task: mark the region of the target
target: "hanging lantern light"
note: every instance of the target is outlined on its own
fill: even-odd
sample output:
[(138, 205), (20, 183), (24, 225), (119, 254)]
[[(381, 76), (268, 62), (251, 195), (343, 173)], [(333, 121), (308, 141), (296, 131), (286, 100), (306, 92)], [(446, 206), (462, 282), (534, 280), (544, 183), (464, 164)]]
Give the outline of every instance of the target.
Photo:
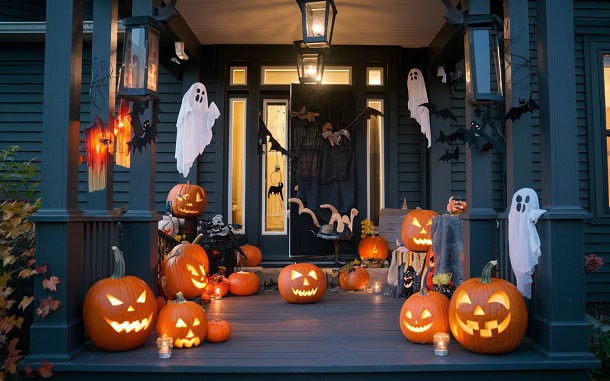
[(129, 101), (125, 99), (120, 99), (120, 103), (117, 117), (114, 121), (115, 123), (114, 130), (116, 151), (115, 156), (115, 160), (116, 164), (130, 169), (130, 152), (128, 142), (131, 140), (132, 134), (131, 118)]
[(299, 82), (302, 84), (318, 84), (322, 82), (325, 60), (327, 49), (321, 48), (310, 48), (306, 47), (303, 41), (295, 41), (294, 44), (297, 57), (297, 70), (299, 78)]
[(159, 35), (161, 28), (160, 23), (148, 16), (129, 17), (124, 21), (125, 31), (123, 60), (122, 79), (119, 89), (118, 96), (122, 98), (134, 101), (145, 101), (158, 99), (157, 91), (159, 59)]
[(109, 161), (109, 154), (114, 151), (114, 145), (113, 133), (101, 119), (96, 116), (91, 126), (85, 129), (85, 136), (86, 156), (88, 175), (88, 191), (91, 192), (101, 190), (106, 188), (107, 169), (107, 165)]
[(331, 44), (337, 10), (333, 0), (327, 0), (323, 1), (315, 0), (297, 0), (301, 11), (302, 17), (303, 41), (306, 46), (313, 48), (328, 48)]
[(503, 101), (503, 68), (499, 32), (501, 21), (496, 15), (472, 15), (467, 17), (464, 22), (465, 71), (466, 81), (466, 98), (470, 104), (483, 104)]

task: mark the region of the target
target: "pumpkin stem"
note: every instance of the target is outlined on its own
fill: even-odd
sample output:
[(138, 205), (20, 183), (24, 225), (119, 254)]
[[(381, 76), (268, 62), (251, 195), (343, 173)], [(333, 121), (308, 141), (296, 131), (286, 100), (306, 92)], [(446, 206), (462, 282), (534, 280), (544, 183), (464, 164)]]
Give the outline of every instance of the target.
[(124, 277), (125, 275), (125, 263), (123, 255), (121, 251), (116, 246), (112, 246), (112, 252), (114, 256), (115, 264), (114, 271), (111, 277), (113, 279), (119, 279)]
[(186, 301), (184, 297), (182, 292), (178, 292), (176, 295), (176, 303), (184, 303)]
[(192, 243), (193, 244), (198, 244), (204, 236), (204, 235), (205, 234), (201, 233), (198, 235), (197, 236)]
[(491, 273), (492, 269), (496, 266), (498, 261), (496, 260), (492, 260), (487, 263), (484, 267), (482, 271), (481, 277), (479, 283), (486, 284), (492, 283), (491, 278)]

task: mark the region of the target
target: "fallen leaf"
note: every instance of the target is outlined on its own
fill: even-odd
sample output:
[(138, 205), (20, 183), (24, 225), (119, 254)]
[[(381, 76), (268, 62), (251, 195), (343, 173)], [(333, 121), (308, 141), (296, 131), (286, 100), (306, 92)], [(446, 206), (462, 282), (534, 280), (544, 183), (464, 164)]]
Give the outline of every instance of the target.
[(23, 325), (24, 318), (22, 317), (17, 318), (15, 314), (11, 316), (5, 317), (1, 319), (0, 320), (0, 333), (7, 333), (11, 331), (12, 329), (16, 328), (21, 329), (22, 323)]
[(43, 289), (47, 289), (50, 291), (54, 292), (58, 291), (56, 286), (61, 283), (60, 279), (56, 276), (52, 276), (48, 279), (44, 279), (43, 282)]
[(18, 308), (24, 311), (33, 301), (33, 296), (24, 296), (21, 302), (19, 303)]
[(47, 273), (48, 269), (48, 264), (42, 264), (44, 265), (37, 266), (34, 270), (35, 272), (39, 274), (43, 274), (43, 275)]
[(13, 264), (16, 260), (17, 259), (13, 256), (9, 255), (3, 258), (3, 266), (6, 267)]
[(28, 267), (28, 268), (33, 266), (36, 262), (36, 259), (31, 259), (26, 263), (26, 267)]
[(49, 296), (45, 299), (40, 299), (40, 303), (39, 306), (36, 311), (36, 314), (44, 319), (51, 312), (53, 312), (57, 310), (61, 305), (60, 301), (55, 299), (50, 296)]
[(43, 378), (49, 378), (53, 375), (52, 370), (54, 366), (54, 365), (46, 360), (42, 360), (40, 366), (38, 370), (39, 375)]
[(29, 278), (33, 275), (37, 274), (38, 272), (29, 268), (27, 268), (20, 271), (18, 277), (21, 278)]
[(8, 287), (4, 289), (2, 293), (4, 297), (9, 297), (7, 296), (11, 295), (14, 290), (13, 288), (9, 287)]

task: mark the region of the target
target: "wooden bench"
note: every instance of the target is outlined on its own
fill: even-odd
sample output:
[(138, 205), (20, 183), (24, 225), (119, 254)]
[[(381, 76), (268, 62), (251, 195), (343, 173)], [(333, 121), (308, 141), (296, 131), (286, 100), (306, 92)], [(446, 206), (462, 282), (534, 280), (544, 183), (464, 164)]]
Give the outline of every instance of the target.
[(380, 210), (379, 226), (378, 229), (379, 235), (387, 241), (390, 251), (396, 250), (396, 240), (402, 243), (401, 232), (403, 220), (409, 210), (407, 209), (392, 209), (386, 208)]

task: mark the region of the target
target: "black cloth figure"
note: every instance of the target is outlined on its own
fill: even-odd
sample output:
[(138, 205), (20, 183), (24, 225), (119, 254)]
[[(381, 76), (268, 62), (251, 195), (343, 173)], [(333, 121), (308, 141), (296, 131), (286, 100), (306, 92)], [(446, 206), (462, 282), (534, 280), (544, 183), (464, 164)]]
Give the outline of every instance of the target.
[(452, 273), (452, 282), (455, 286), (459, 286), (464, 280), (462, 260), (463, 248), (463, 222), (459, 217), (446, 214), (444, 215), (436, 216), (432, 218), (431, 234), (432, 238), (432, 244), (436, 259), (435, 274)]

